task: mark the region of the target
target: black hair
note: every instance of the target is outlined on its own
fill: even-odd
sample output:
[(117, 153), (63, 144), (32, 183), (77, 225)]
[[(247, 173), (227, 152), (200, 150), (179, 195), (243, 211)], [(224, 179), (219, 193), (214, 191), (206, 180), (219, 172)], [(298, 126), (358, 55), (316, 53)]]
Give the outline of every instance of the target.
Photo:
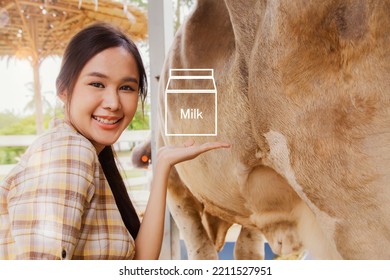
[(56, 81), (57, 94), (64, 92), (66, 90), (68, 94), (68, 101), (70, 101), (72, 93), (79, 75), (86, 64), (89, 60), (99, 53), (109, 48), (118, 47), (122, 47), (132, 55), (133, 55), (136, 61), (139, 74), (139, 93), (141, 97), (141, 101), (144, 102), (147, 94), (147, 78), (146, 73), (139, 50), (133, 41), (117, 28), (107, 23), (95, 23), (82, 30), (74, 36), (66, 47), (63, 57), (60, 71)]
[(119, 210), (123, 221), (134, 240), (138, 233), (140, 226), (140, 221), (138, 216), (136, 210), (133, 205), (128, 194), (126, 187), (120, 174), (116, 164), (113, 150), (111, 146), (106, 146), (100, 153), (98, 157), (103, 170), (107, 180), (113, 193), (114, 198), (117, 206)]

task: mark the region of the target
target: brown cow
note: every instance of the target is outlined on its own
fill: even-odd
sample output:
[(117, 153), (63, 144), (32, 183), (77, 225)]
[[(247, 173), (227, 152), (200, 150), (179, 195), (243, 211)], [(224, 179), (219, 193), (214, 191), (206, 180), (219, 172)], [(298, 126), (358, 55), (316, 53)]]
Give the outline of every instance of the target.
[[(205, 216), (212, 216), (209, 212), (203, 209), (203, 204), (198, 202), (189, 191), (184, 189), (184, 185), (176, 176), (171, 185), (173, 190), (168, 197), (168, 202), (171, 206), (171, 212), (176, 221), (179, 225), (180, 229), (188, 248), (190, 258), (205, 258), (207, 259), (216, 258), (216, 252), (212, 245), (214, 243), (218, 250), (223, 244), (224, 238), (224, 234), (226, 234), (227, 226), (224, 222), (216, 222), (214, 217), (214, 224), (208, 223), (206, 227), (202, 226), (202, 222)], [(260, 226), (264, 227), (266, 236), (274, 252), (278, 254), (287, 254), (301, 250), (301, 241), (297, 238), (296, 229), (296, 222), (290, 213), (280, 214), (273, 221), (269, 213), (275, 209), (265, 209), (267, 212), (267, 220)], [(244, 224), (236, 243), (235, 252), (236, 258), (242, 259), (249, 259), (253, 258), (258, 259), (264, 257), (264, 248), (262, 235), (258, 228), (251, 223)], [(214, 22), (219, 22), (227, 26), (225, 28), (232, 35), (230, 20), (226, 8), (219, 5), (222, 3), (217, 3), (213, 8), (218, 12), (225, 11), (220, 18), (216, 18)], [(237, 177), (233, 174), (233, 184), (237, 185)], [(290, 195), (297, 196), (292, 192), (286, 194), (287, 200)], [(210, 3), (202, 7), (207, 9), (211, 8)], [(233, 222), (238, 222), (229, 217), (229, 225)], [(285, 229), (289, 229), (286, 235), (281, 234)], [(240, 170), (239, 165), (235, 168), (235, 172)], [(276, 213), (280, 212), (277, 206)], [(215, 25), (213, 20), (210, 24)], [(225, 218), (220, 216), (216, 213), (221, 219)], [(240, 140), (236, 142), (240, 145)], [(197, 52), (201, 51), (200, 47)], [(216, 236), (219, 238), (212, 238)]]
[[(170, 174), (169, 182), (171, 187), (174, 186), (175, 190), (168, 198), (175, 207), (171, 207), (171, 213), (180, 227), (183, 238), (186, 245), (187, 253), (189, 259), (218, 259), (217, 253), (223, 248), (228, 229), (232, 226), (232, 224), (222, 220), (205, 211), (203, 206), (189, 191), (179, 178), (175, 169)], [(235, 249), (234, 254), (236, 259), (264, 259), (264, 240), (263, 235), (258, 229), (253, 229), (241, 228), (237, 239), (235, 243)], [(131, 157), (132, 163), (135, 168), (148, 168), (152, 162), (151, 153), (151, 139), (147, 139), (144, 143), (136, 146), (132, 151)], [(190, 216), (190, 219), (180, 219), (184, 216)], [(182, 208), (179, 201), (184, 202)], [(277, 238), (274, 238), (275, 242), (277, 242)], [(274, 248), (280, 247), (279, 244)], [(269, 236), (273, 235), (269, 232)], [(144, 160), (146, 157), (148, 161)]]
[[(294, 237), (316, 258), (333, 259), (390, 259), (390, 84), (389, 80), (390, 68), (390, 1), (340, 0), (313, 1), (263, 0), (199, 0), (193, 12), (176, 36), (161, 75), (160, 105), (161, 137), (158, 145), (183, 143), (187, 137), (164, 136), (164, 93), (170, 68), (213, 68), (218, 92), (218, 137), (194, 137), (197, 142), (221, 140), (232, 143), (232, 149), (204, 154), (195, 160), (177, 165), (176, 169), (181, 181), (207, 212), (229, 223), (238, 223), (249, 229), (257, 228), (266, 235), (270, 230), (275, 235), (283, 237), (275, 242), (283, 246), (286, 235)], [(180, 188), (174, 188), (179, 181), (172, 181), (169, 190), (169, 206), (173, 214), (178, 207), (182, 209), (180, 215), (173, 215), (179, 226), (185, 224), (195, 227), (201, 224), (199, 217), (191, 212), (194, 204)], [(183, 124), (171, 115), (173, 111), (166, 112), (172, 128), (178, 132), (183, 129)], [(179, 106), (194, 108), (194, 101), (189, 99)], [(194, 121), (192, 125), (201, 131), (206, 124)], [(198, 234), (197, 243), (205, 239), (204, 233), (193, 231)], [(282, 248), (272, 248), (284, 252)]]

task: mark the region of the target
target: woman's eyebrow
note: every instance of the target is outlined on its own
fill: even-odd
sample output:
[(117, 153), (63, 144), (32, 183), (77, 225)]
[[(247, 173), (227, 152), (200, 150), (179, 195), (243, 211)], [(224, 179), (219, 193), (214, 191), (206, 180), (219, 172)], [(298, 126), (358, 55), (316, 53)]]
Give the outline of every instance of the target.
[[(107, 79), (110, 78), (106, 75), (102, 73), (98, 72), (91, 72), (85, 75), (88, 76), (103, 78)], [(123, 79), (120, 80), (123, 82), (133, 82), (138, 84), (138, 79), (134, 77), (130, 77), (132, 76), (128, 77), (124, 77)]]
[(138, 84), (138, 79), (137, 79), (133, 77), (126, 77), (122, 79), (122, 82), (133, 82)]
[(108, 78), (108, 76), (102, 73), (98, 72), (91, 72), (85, 75), (87, 76), (91, 76), (103, 78)]

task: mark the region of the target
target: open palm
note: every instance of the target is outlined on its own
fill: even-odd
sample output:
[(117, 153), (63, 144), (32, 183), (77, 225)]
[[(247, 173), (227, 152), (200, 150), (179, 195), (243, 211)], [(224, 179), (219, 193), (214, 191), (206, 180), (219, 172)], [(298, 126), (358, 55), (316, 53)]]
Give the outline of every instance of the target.
[(157, 154), (157, 158), (159, 162), (163, 162), (168, 165), (172, 167), (174, 165), (178, 163), (196, 158), (199, 155), (203, 153), (214, 149), (225, 148), (229, 148), (230, 144), (222, 142), (209, 142), (201, 144), (195, 144), (193, 139), (187, 141), (181, 145), (175, 146), (165, 146), (159, 149)]

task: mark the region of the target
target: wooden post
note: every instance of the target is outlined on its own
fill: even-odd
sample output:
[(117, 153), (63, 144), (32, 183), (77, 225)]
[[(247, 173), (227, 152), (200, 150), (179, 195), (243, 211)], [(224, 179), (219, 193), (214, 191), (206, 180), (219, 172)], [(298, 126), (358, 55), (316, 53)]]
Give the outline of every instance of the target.
[(44, 131), (42, 102), (40, 81), (39, 70), (41, 61), (40, 60), (38, 51), (37, 47), (38, 43), (37, 24), (37, 19), (33, 16), (28, 22), (24, 14), (23, 14), (19, 0), (15, 0), (15, 4), (19, 13), (20, 18), (22, 19), (23, 28), (26, 32), (26, 37), (31, 54), (31, 64), (33, 69), (34, 87), (34, 98), (36, 121), (36, 133), (40, 134)]
[[(160, 75), (164, 62), (166, 53), (167, 53), (173, 40), (173, 34), (174, 30), (173, 25), (173, 9), (172, 0), (149, 0), (148, 5), (149, 48), (150, 58), (150, 84), (151, 106), (152, 152), (152, 158), (155, 158), (156, 154), (156, 137), (157, 119), (158, 93), (159, 87), (156, 77)], [(167, 208), (166, 212), (163, 243), (160, 259), (180, 259), (180, 242), (178, 230)]]
[(43, 109), (42, 102), (41, 89), (39, 72), (40, 66), (40, 62), (34, 60), (32, 63), (34, 79), (34, 99), (35, 109), (36, 129), (36, 134), (41, 134), (44, 130), (44, 126)]

